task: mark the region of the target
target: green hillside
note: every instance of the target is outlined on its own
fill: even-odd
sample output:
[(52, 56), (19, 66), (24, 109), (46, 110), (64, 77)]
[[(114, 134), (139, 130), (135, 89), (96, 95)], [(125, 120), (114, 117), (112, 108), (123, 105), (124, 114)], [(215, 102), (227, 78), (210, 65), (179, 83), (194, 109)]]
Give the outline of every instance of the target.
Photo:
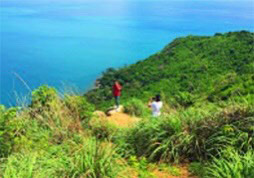
[[(120, 69), (108, 69), (100, 79), (98, 79), (96, 88), (90, 91), (84, 96), (71, 93), (58, 93), (56, 89), (43, 85), (31, 93), (31, 103), (27, 106), (19, 106), (8, 108), (0, 104), (0, 177), (9, 178), (53, 178), (57, 177), (74, 178), (142, 178), (178, 177), (185, 178), (191, 177), (210, 178), (249, 178), (254, 177), (254, 39), (254, 33), (243, 31), (234, 33), (218, 34), (212, 37), (196, 37), (192, 36), (176, 39), (160, 52), (143, 61)], [(123, 111), (113, 113), (109, 116), (97, 109), (106, 109), (113, 104), (111, 93), (112, 80), (119, 79), (124, 88), (122, 99)], [(159, 93), (163, 96), (163, 111), (160, 117), (152, 117), (146, 102), (149, 98)]]
[(145, 101), (155, 94), (160, 93), (164, 96), (164, 100), (173, 105), (189, 106), (197, 102), (201, 102), (205, 100), (212, 102), (222, 100), (226, 100), (231, 97), (242, 95), (254, 94), (254, 33), (245, 31), (239, 32), (231, 32), (223, 34), (218, 33), (211, 37), (204, 36), (189, 36), (176, 39), (161, 51), (151, 56), (147, 59), (126, 67), (118, 69), (109, 68), (96, 83), (96, 88), (86, 94), (89, 101), (97, 105), (99, 108), (111, 105), (111, 87), (114, 79), (118, 79), (122, 84), (124, 88), (123, 93), (123, 100), (127, 100), (132, 97), (136, 97)]

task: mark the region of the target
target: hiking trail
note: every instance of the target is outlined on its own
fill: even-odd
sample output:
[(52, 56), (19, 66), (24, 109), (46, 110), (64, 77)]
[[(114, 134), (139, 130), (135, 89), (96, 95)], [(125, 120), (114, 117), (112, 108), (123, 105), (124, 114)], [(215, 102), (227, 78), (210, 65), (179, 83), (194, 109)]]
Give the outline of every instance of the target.
[(135, 125), (135, 124), (141, 119), (133, 116), (131, 116), (123, 112), (123, 108), (121, 105), (118, 110), (117, 110), (113, 108), (108, 109), (105, 113), (101, 111), (95, 111), (95, 114), (100, 118), (105, 119), (110, 123), (117, 126), (127, 128), (125, 127), (130, 127)]
[[(113, 108), (108, 109), (106, 112), (99, 111), (95, 111), (94, 114), (98, 116), (97, 117), (119, 127), (124, 128), (132, 127), (133, 126), (141, 120), (141, 118), (136, 118), (138, 117), (127, 115), (129, 114), (124, 113), (124, 110), (122, 106), (120, 106), (118, 110), (117, 110)], [(188, 169), (188, 165), (186, 164), (181, 164), (176, 166), (179, 170), (180, 175), (176, 176), (173, 175), (168, 172), (162, 171), (158, 169), (152, 170), (151, 171), (155, 178), (195, 178), (195, 176), (192, 176)], [(125, 170), (127, 177), (132, 178), (139, 178), (139, 176), (137, 170), (135, 170), (131, 168), (132, 169), (127, 169)]]

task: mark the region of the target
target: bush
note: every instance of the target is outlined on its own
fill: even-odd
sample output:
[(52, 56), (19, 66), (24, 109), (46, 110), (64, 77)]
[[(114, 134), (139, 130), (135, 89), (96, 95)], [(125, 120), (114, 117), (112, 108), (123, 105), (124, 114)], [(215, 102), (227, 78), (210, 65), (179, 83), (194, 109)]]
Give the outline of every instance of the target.
[(74, 96), (66, 95), (64, 99), (64, 102), (67, 107), (70, 111), (73, 117), (75, 118), (75, 117), (82, 121), (85, 120), (89, 121), (90, 117), (91, 118), (94, 111), (94, 106), (86, 101), (85, 97), (83, 96)]
[(18, 108), (16, 107), (5, 109), (5, 107), (1, 105), (0, 108), (0, 158), (3, 157), (7, 156), (12, 150), (13, 144), (14, 146), (14, 141), (16, 129), (10, 122), (12, 122), (16, 116), (17, 114)]
[(191, 93), (185, 92), (179, 92), (176, 96), (176, 102), (180, 104), (182, 106), (187, 107), (191, 105), (195, 102), (195, 98), (194, 97)]
[(93, 117), (88, 124), (89, 128), (94, 136), (98, 139), (102, 139), (111, 140), (112, 138), (119, 129), (115, 126), (111, 124), (105, 118), (101, 118)]
[(124, 111), (125, 113), (139, 117), (141, 117), (147, 115), (149, 111), (148, 109), (142, 101), (138, 99), (134, 98), (131, 99), (127, 102), (126, 103), (124, 106)]
[(39, 111), (45, 111), (43, 110), (49, 111), (53, 111), (59, 108), (60, 102), (59, 97), (58, 99), (57, 91), (53, 88), (51, 88), (45, 85), (44, 85), (42, 86), (41, 86), (37, 89), (32, 92), (32, 100), (31, 107)]

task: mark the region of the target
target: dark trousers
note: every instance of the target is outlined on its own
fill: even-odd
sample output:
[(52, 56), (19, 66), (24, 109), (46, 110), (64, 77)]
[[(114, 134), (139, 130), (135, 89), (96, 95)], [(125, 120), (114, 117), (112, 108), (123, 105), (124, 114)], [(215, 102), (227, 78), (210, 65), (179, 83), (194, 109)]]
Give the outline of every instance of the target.
[(115, 103), (117, 107), (118, 108), (120, 104), (120, 96), (115, 96)]

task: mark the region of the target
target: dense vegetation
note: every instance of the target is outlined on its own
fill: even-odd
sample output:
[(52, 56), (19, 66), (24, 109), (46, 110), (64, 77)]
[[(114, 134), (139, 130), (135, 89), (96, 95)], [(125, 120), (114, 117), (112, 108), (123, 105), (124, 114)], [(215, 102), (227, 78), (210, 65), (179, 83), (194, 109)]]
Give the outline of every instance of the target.
[(112, 104), (110, 102), (112, 98), (111, 89), (112, 83), (116, 78), (121, 82), (124, 88), (122, 98), (124, 101), (134, 97), (147, 101), (152, 96), (158, 93), (162, 94), (167, 102), (175, 106), (182, 106), (186, 107), (198, 102), (205, 102), (203, 101), (216, 102), (222, 100), (226, 100), (231, 97), (245, 96), (254, 92), (254, 34), (245, 31), (239, 32), (231, 32), (224, 34), (217, 33), (214, 37), (202, 37), (190, 36), (183, 38), (177, 38), (160, 52), (143, 61), (137, 63), (120, 69), (109, 69), (104, 73), (102, 77), (97, 80), (97, 87), (86, 94), (89, 101), (95, 104), (99, 109)]
[[(23, 178), (36, 177), (89, 177), (93, 178), (116, 177), (138, 177), (145, 178), (156, 177), (156, 171), (166, 172), (175, 176), (180, 176), (181, 172), (177, 165), (188, 165), (189, 172), (200, 177), (229, 178), (245, 178), (254, 177), (254, 55), (253, 51), (254, 37), (253, 33), (243, 31), (233, 33), (217, 34), (213, 37), (195, 37), (191, 36), (177, 39), (160, 52), (143, 61), (121, 69), (109, 69), (97, 82), (97, 87), (83, 96), (69, 94), (59, 95), (55, 89), (47, 86), (42, 86), (32, 92), (32, 101), (30, 106), (6, 108), (0, 105), (0, 177), (10, 178), (15, 177)], [(130, 115), (138, 116), (140, 120), (135, 126), (125, 128), (115, 125), (100, 117), (94, 113), (96, 108), (106, 108), (112, 104), (111, 89), (112, 80), (118, 78), (124, 87), (123, 99), (124, 111)], [(163, 115), (158, 118), (151, 117), (146, 102), (152, 96), (160, 92), (164, 101)]]

